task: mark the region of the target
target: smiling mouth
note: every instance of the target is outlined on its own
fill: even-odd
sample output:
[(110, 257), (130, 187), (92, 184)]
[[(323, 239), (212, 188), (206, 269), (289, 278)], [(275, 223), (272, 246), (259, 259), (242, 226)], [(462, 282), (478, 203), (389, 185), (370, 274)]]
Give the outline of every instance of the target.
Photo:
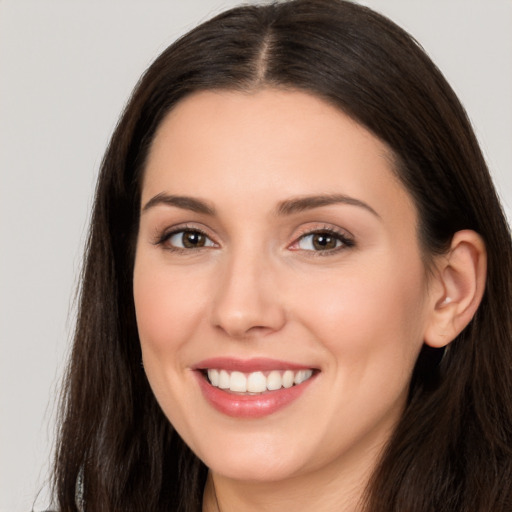
[(202, 371), (203, 375), (212, 386), (231, 393), (252, 394), (261, 394), (282, 389), (287, 389), (299, 385), (308, 380), (314, 375), (315, 369), (285, 370), (258, 371), (247, 373), (236, 371), (230, 371), (223, 369), (210, 368)]

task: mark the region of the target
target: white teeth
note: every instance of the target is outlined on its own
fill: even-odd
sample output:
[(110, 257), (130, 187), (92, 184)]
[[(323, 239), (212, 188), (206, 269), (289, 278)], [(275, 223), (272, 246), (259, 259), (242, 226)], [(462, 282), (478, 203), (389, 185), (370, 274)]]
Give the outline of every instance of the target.
[(227, 371), (223, 370), (220, 370), (219, 375), (219, 380), (218, 387), (222, 389), (229, 389), (230, 387), (230, 376)]
[(294, 380), (294, 374), (295, 373), (290, 370), (288, 370), (284, 372), (283, 377), (283, 387), (285, 388), (289, 388), (293, 386)]
[(229, 390), (236, 392), (247, 392), (247, 379), (244, 374), (240, 372), (235, 371), (231, 373)]
[(296, 373), (294, 379), (294, 384), (298, 385), (299, 384), (300, 384), (311, 377), (312, 375), (312, 370), (308, 369), (309, 370), (301, 370)]
[(219, 371), (215, 369), (209, 369), (207, 373), (208, 373), (208, 377), (212, 385), (218, 387), (219, 385)]
[(282, 386), (282, 380), (281, 373), (278, 371), (271, 371), (267, 378), (267, 386), (266, 386), (269, 391), (276, 390), (280, 389)]
[(247, 391), (254, 393), (267, 391), (267, 380), (265, 376), (262, 372), (254, 372), (248, 375), (247, 382)]
[(262, 372), (258, 371), (247, 374), (238, 371), (234, 371), (230, 373), (226, 370), (208, 369), (207, 372), (208, 378), (212, 386), (240, 393), (261, 393), (267, 391), (274, 391), (283, 388), (289, 388), (294, 385), (298, 385), (309, 379), (313, 374), (313, 370), (309, 369), (300, 370), (295, 372), (291, 370), (281, 371), (276, 370), (269, 372), (267, 376)]

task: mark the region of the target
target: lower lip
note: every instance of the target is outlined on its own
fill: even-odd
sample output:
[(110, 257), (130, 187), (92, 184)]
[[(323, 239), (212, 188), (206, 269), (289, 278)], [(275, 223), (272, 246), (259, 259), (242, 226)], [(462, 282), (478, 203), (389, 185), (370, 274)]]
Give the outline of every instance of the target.
[(200, 387), (203, 394), (207, 401), (218, 411), (228, 416), (240, 418), (261, 418), (272, 414), (286, 407), (299, 398), (316, 376), (314, 375), (303, 383), (290, 387), (255, 395), (242, 395), (229, 392), (216, 387), (212, 386), (201, 372), (196, 372)]

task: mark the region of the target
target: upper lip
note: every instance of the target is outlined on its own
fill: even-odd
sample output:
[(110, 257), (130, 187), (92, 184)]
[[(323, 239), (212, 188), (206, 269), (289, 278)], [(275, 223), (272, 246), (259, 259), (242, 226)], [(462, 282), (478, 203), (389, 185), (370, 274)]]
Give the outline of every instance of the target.
[(231, 371), (238, 371), (244, 373), (249, 373), (259, 371), (286, 370), (292, 370), (296, 371), (304, 369), (312, 369), (313, 367), (309, 365), (274, 359), (266, 358), (261, 358), (241, 359), (230, 357), (217, 357), (205, 359), (199, 362), (192, 367), (193, 370), (220, 369)]

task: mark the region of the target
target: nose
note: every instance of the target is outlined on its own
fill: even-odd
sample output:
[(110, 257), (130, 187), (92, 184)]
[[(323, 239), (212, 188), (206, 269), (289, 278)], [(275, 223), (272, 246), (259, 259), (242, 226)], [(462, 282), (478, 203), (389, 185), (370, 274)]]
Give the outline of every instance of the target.
[(218, 286), (213, 302), (212, 321), (215, 328), (221, 330), (231, 337), (240, 339), (257, 336), (262, 336), (280, 330), (286, 322), (286, 312), (283, 302), (280, 297), (278, 282), (278, 269), (274, 268), (270, 261), (259, 254), (246, 253), (231, 255), (220, 270), (217, 282)]

